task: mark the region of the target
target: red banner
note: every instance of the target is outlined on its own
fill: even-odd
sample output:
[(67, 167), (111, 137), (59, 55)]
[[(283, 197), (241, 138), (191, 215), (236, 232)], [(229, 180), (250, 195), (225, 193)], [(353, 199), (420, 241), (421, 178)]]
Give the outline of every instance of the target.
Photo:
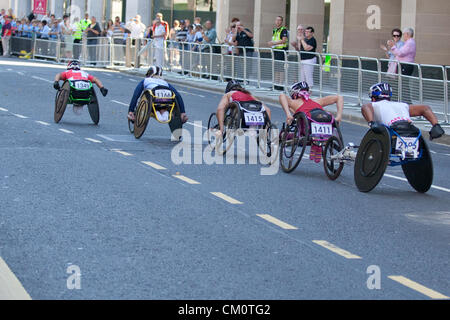
[(46, 15), (47, 11), (47, 0), (34, 0), (33, 9), (33, 13), (36, 14), (42, 15)]

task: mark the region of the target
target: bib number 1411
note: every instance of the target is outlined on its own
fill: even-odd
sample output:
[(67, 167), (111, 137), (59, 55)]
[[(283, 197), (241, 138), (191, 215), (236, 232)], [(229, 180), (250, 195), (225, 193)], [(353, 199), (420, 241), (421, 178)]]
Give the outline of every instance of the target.
[(330, 124), (319, 124), (311, 122), (311, 133), (314, 135), (332, 135), (332, 125)]

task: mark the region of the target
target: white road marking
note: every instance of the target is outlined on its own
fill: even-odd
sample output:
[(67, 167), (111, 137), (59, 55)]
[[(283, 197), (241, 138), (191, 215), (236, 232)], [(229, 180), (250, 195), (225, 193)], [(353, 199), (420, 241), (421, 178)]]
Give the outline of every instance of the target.
[(166, 168), (159, 165), (155, 163), (148, 161), (142, 161), (142, 163), (153, 168), (157, 170), (167, 170)]
[(205, 129), (209, 129), (206, 127), (202, 126), (195, 123), (190, 122), (186, 122), (186, 124), (190, 124), (189, 125)]
[(0, 111), (7, 112), (8, 112), (8, 109), (2, 108), (0, 106)]
[(298, 230), (298, 228), (288, 224), (272, 216), (265, 214), (259, 214), (256, 216), (258, 216), (263, 219), (280, 227), (283, 229), (288, 230)]
[(331, 251), (348, 259), (362, 259), (361, 257), (351, 253), (332, 244), (326, 241), (322, 240), (313, 240), (313, 242)]
[(192, 185), (196, 185), (200, 184), (200, 183), (194, 180), (189, 178), (182, 175), (172, 175), (173, 177), (183, 181), (187, 183)]
[(180, 90), (177, 92), (196, 96), (203, 98), (205, 98), (205, 96), (197, 94), (184, 91), (180, 91)]
[(0, 256), (0, 300), (31, 300), (31, 298), (15, 275), (13, 273), (2, 258)]
[(63, 129), (59, 129), (59, 131), (69, 134), (73, 134), (75, 133), (69, 130)]
[(50, 124), (46, 122), (42, 121), (35, 121), (36, 123), (47, 126), (50, 126)]
[(125, 106), (130, 106), (128, 104), (115, 100), (111, 100), (111, 102), (113, 102), (117, 104), (119, 104)]
[(437, 154), (437, 152), (430, 150), (430, 153), (435, 154)]
[(44, 81), (49, 83), (53, 83), (54, 82), (40, 77), (34, 76), (31, 77), (34, 79)]
[[(391, 178), (402, 181), (407, 182), (409, 181), (405, 178), (403, 178), (388, 174), (385, 174), (385, 176)], [(438, 186), (432, 185), (431, 188), (442, 191), (450, 193), (450, 189)]]
[(112, 149), (111, 151), (118, 153), (124, 156), (133, 156), (133, 154), (123, 151), (119, 149)]
[(99, 144), (103, 142), (95, 139), (89, 138), (85, 138), (85, 140), (95, 143), (98, 143)]
[(104, 135), (98, 134), (96, 135), (98, 136), (109, 141), (115, 141), (115, 140), (108, 137)]
[(426, 287), (405, 277), (401, 276), (389, 276), (388, 278), (397, 282), (416, 291), (433, 299), (450, 299), (450, 298), (440, 293)]
[(215, 196), (232, 204), (243, 204), (243, 203), (224, 194), (220, 192), (211, 192), (211, 194)]
[(28, 117), (18, 114), (12, 114), (15, 116), (22, 119), (27, 119)]
[(133, 82), (139, 82), (137, 80), (130, 78), (128, 79)]

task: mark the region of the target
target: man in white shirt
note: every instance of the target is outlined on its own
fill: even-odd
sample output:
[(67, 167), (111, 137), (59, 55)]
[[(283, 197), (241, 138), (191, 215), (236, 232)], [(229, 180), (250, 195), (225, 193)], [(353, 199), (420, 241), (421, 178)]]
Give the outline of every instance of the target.
[(144, 38), (145, 30), (146, 32), (146, 27), (141, 21), (141, 16), (139, 15), (135, 15), (137, 16), (131, 20), (127, 25), (127, 29), (129, 29), (131, 33), (130, 36), (133, 39), (140, 39)]
[(161, 19), (160, 18), (156, 18), (155, 23), (155, 30), (153, 36), (153, 45), (155, 53), (154, 57), (156, 66), (163, 67), (164, 61), (164, 56), (165, 40), (167, 36), (165, 26), (161, 23)]
[(405, 103), (391, 101), (392, 95), (392, 87), (387, 83), (377, 83), (371, 87), (369, 95), (373, 102), (364, 105), (361, 110), (364, 117), (373, 131), (376, 133), (381, 133), (381, 126), (384, 125), (389, 127), (396, 123), (401, 121), (412, 122), (411, 117), (415, 117), (422, 116), (428, 120), (433, 126), (430, 132), (430, 140), (440, 138), (445, 132), (439, 124), (437, 118), (429, 106), (425, 105), (409, 105)]

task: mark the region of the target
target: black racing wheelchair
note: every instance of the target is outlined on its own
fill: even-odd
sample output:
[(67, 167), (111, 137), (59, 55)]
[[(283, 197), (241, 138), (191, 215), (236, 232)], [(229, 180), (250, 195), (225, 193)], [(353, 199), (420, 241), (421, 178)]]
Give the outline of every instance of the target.
[(411, 123), (407, 121), (399, 121), (390, 126), (378, 126), (376, 130), (370, 129), (363, 138), (359, 147), (350, 145), (338, 152), (333, 152), (333, 147), (332, 143), (326, 145), (325, 150), (330, 153), (326, 160), (332, 168), (335, 165), (342, 165), (346, 162), (355, 161), (354, 172), (354, 180), (359, 191), (364, 192), (370, 192), (378, 185), (385, 173), (388, 166), (392, 167), (401, 166), (406, 178), (411, 186), (418, 192), (423, 193), (428, 192), (432, 185), (433, 179), (433, 167), (431, 155), (429, 149), (421, 131)]
[(67, 105), (72, 104), (75, 106), (87, 106), (89, 111), (90, 116), (94, 124), (98, 125), (100, 119), (99, 102), (93, 85), (90, 81), (80, 80), (66, 80), (56, 94), (55, 102), (54, 119), (55, 123), (59, 123), (64, 115)]
[[(233, 101), (226, 107), (224, 118), (224, 131), (222, 137), (218, 137), (216, 133), (220, 128), (216, 113), (211, 114), (208, 121), (207, 136), (208, 142), (211, 147), (216, 149), (217, 152), (222, 155), (226, 154), (233, 145), (237, 135), (242, 135), (247, 132), (255, 134), (259, 148), (267, 157), (271, 157), (273, 151), (277, 143), (278, 137), (276, 133), (277, 129), (276, 125), (271, 122), (262, 102), (258, 101), (244, 101), (246, 102)], [(222, 141), (217, 141), (218, 138)]]
[[(280, 134), (280, 164), (283, 171), (287, 173), (293, 172), (298, 166), (305, 155), (306, 149), (310, 146), (310, 155), (313, 149), (315, 154), (309, 158), (319, 163), (325, 155), (324, 148), (325, 144), (329, 144), (331, 150), (340, 151), (343, 149), (343, 140), (341, 131), (338, 122), (336, 122), (332, 114), (322, 109), (315, 109), (310, 112), (310, 116), (303, 112), (298, 112), (292, 116), (294, 119), (290, 125), (284, 124)], [(327, 176), (331, 179), (336, 179), (340, 174), (344, 165), (338, 165), (337, 167), (325, 169)]]
[(150, 118), (154, 118), (158, 122), (164, 124), (169, 124), (172, 134), (177, 141), (181, 139), (181, 133), (182, 123), (180, 108), (176, 99), (175, 93), (167, 87), (163, 86), (158, 86), (150, 90), (145, 90), (141, 95), (135, 111), (135, 121), (128, 119), (128, 125), (130, 132), (134, 135), (136, 139), (140, 139), (146, 131)]

